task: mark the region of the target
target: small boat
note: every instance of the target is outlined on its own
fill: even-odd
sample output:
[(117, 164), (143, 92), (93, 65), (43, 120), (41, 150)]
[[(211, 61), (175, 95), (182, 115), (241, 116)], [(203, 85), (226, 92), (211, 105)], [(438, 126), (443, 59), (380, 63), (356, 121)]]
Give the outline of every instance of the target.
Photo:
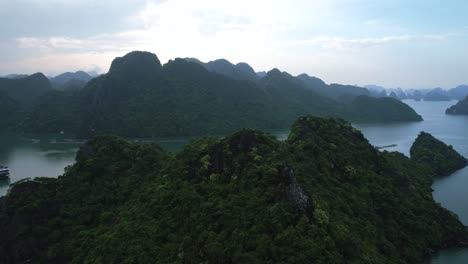
[(9, 174), (9, 170), (8, 167), (2, 166), (0, 166), (0, 179), (7, 178), (8, 178)]

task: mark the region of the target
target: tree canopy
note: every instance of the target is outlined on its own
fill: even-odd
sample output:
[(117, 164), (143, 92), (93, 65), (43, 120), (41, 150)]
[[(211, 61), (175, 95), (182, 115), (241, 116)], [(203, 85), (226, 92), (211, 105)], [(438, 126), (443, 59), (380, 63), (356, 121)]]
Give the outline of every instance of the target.
[[(310, 114), (325, 116), (342, 117), (349, 121), (370, 122), (419, 121), (423, 119), (408, 106), (394, 99), (369, 97), (366, 88), (333, 84), (328, 86), (319, 79), (304, 75), (296, 77), (276, 69), (270, 71), (264, 77), (253, 78), (252, 71), (247, 64), (233, 65), (223, 60), (214, 62), (207, 65), (185, 59), (175, 59), (162, 66), (156, 55), (146, 52), (132, 52), (114, 60), (107, 74), (93, 79), (80, 89), (80, 84), (73, 84), (63, 91), (53, 91), (47, 79), (31, 76), (21, 79), (0, 79), (0, 91), (4, 90), (13, 99), (22, 104), (21, 115), (16, 119), (15, 128), (22, 132), (45, 133), (54, 133), (62, 131), (87, 138), (98, 133), (109, 133), (130, 137), (224, 135), (245, 127), (268, 130), (288, 128), (299, 116)], [(6, 84), (26, 83), (29, 79), (37, 79), (36, 87), (27, 88), (35, 93), (19, 93), (31, 85), (21, 85), (21, 90)]]
[(65, 174), (57, 179), (40, 178), (15, 183), (5, 197), (0, 198), (0, 262), (9, 263), (35, 262), (50, 263), (332, 263), (417, 263), (430, 253), (442, 248), (459, 245), (467, 241), (467, 232), (457, 217), (434, 201), (431, 194), (432, 176), (438, 173), (433, 168), (395, 152), (378, 152), (364, 137), (362, 133), (343, 120), (331, 118), (306, 116), (295, 121), (288, 139), (282, 143), (269, 134), (253, 129), (243, 129), (225, 137), (196, 139), (177, 154), (166, 154), (158, 145), (132, 143), (114, 136), (97, 136), (85, 143), (78, 152), (75, 164), (66, 169)]

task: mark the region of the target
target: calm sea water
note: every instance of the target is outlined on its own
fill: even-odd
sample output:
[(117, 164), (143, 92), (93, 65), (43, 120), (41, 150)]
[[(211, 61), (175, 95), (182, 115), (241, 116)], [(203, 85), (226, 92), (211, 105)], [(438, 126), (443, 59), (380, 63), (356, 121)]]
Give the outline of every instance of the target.
[[(420, 131), (428, 132), (437, 138), (452, 146), (459, 152), (466, 157), (468, 157), (468, 117), (464, 116), (451, 116), (445, 115), (445, 109), (457, 102), (418, 102), (410, 100), (404, 102), (415, 109), (426, 121), (414, 123), (388, 124), (354, 125), (362, 131), (371, 144), (378, 146), (384, 146), (393, 144), (397, 144), (396, 147), (387, 149), (401, 152), (409, 156), (409, 149)], [(456, 213), (464, 224), (468, 226), (468, 167), (457, 172), (450, 176), (438, 179), (434, 183), (432, 187), (434, 189), (433, 196), (435, 200), (450, 210)], [(464, 264), (468, 263), (468, 249), (451, 249), (442, 251), (436, 255), (427, 263), (438, 264)]]
[(0, 196), (5, 194), (9, 187), (9, 184), (25, 178), (32, 178), (41, 176), (56, 177), (64, 172), (64, 168), (74, 162), (74, 157), (80, 144), (62, 140), (59, 141), (54, 137), (45, 136), (37, 137), (18, 136), (9, 134), (0, 134), (0, 165), (8, 166), (10, 170), (10, 181), (0, 181)]
[[(393, 151), (399, 151), (407, 155), (412, 144), (420, 131), (428, 132), (446, 143), (451, 145), (464, 156), (468, 158), (468, 117), (458, 116), (448, 116), (444, 114), (446, 108), (454, 104), (456, 102), (418, 102), (410, 100), (405, 102), (415, 109), (418, 113), (422, 115), (425, 121), (412, 123), (354, 125), (363, 132), (372, 145), (381, 146), (396, 144), (397, 146), (386, 150)], [(53, 136), (20, 136), (0, 134), (0, 165), (5, 165), (9, 167), (11, 172), (11, 183), (21, 179), (41, 176), (54, 177), (63, 174), (65, 167), (74, 163), (74, 158), (80, 143)], [(468, 167), (448, 177), (436, 180), (433, 186), (434, 191), (433, 195), (436, 201), (456, 213), (464, 224), (468, 226)], [(435, 264), (443, 263), (454, 264), (468, 264), (468, 249), (452, 249), (440, 252), (431, 259), (430, 263)], [(168, 151), (176, 151), (193, 138), (176, 138), (174, 139), (161, 139), (156, 141)], [(0, 182), (0, 196), (5, 194), (9, 187), (9, 182)], [(287, 139), (288, 131), (276, 131), (272, 133), (282, 140)]]

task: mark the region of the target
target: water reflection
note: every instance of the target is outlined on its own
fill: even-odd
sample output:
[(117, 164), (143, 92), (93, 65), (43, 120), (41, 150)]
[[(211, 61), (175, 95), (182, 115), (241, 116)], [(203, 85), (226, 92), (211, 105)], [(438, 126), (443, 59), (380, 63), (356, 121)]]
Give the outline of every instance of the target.
[(31, 136), (7, 134), (0, 134), (0, 164), (9, 167), (10, 171), (10, 182), (0, 182), (0, 195), (4, 195), (9, 188), (9, 184), (25, 178), (32, 178), (40, 176), (52, 177), (56, 177), (63, 173), (65, 167), (74, 163), (74, 158), (80, 142), (76, 142), (62, 139), (55, 136)]

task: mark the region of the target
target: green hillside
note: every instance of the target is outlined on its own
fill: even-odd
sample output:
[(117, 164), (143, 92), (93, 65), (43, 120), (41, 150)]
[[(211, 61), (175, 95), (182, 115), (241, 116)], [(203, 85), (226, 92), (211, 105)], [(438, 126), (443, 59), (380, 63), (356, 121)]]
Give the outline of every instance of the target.
[(399, 153), (380, 152), (370, 145), (361, 133), (342, 120), (307, 116), (296, 121), (286, 142), (279, 142), (271, 136), (257, 130), (245, 129), (223, 138), (209, 138), (196, 140), (174, 155), (167, 154), (156, 145), (130, 143), (114, 136), (97, 136), (83, 145), (77, 155), (76, 164), (68, 168), (63, 176), (56, 179), (42, 178), (16, 183), (5, 197), (0, 198), (0, 263), (46, 263), (420, 263), (424, 257), (438, 249), (467, 243), (467, 234), (465, 228), (456, 217), (433, 200), (430, 188), (435, 171)]

